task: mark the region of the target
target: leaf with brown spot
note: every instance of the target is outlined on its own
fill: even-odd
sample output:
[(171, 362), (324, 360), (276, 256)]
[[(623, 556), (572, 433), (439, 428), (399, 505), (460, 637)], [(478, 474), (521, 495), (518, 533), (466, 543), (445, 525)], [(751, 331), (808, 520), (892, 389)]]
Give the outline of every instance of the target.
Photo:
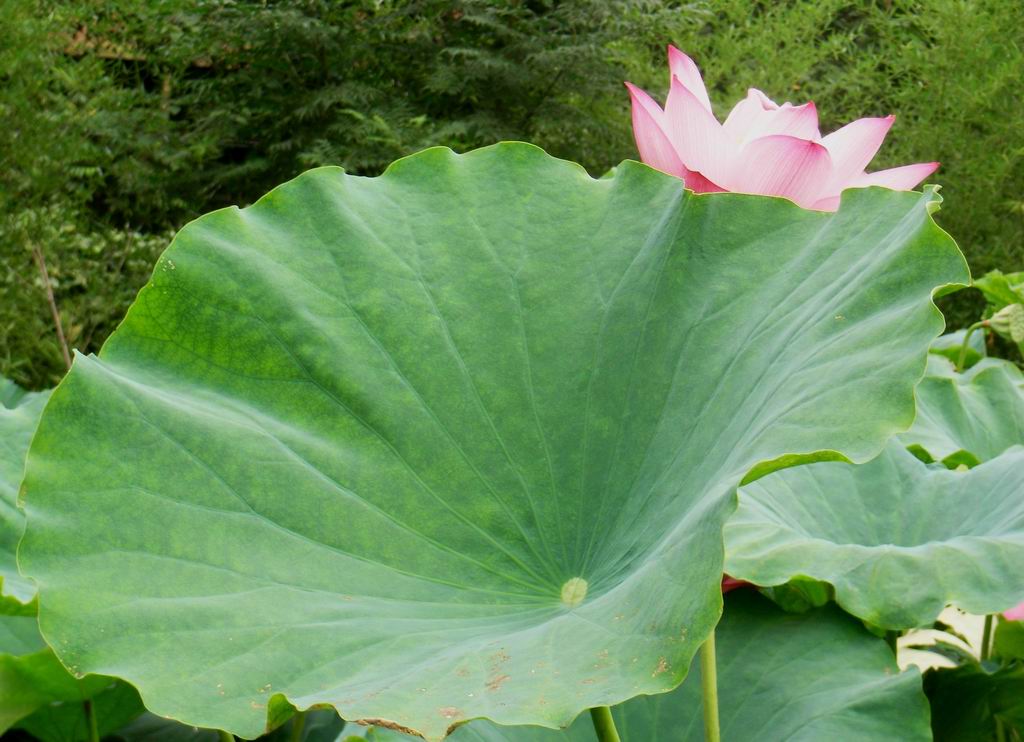
[[(47, 405), (29, 453), (24, 486), (27, 521), (18, 566), (40, 586), (40, 625), (60, 656), (84, 672), (114, 671), (140, 689), (151, 711), (252, 738), (266, 725), (266, 709), (250, 707), (266, 682), (291, 702), (333, 704), (343, 717), (396, 719), (437, 741), (451, 725), (437, 710), (457, 707), (465, 717), (559, 727), (592, 705), (618, 702), (678, 684), (720, 615), (724, 526), (740, 482), (788, 465), (842, 456), (865, 461), (914, 416), (914, 387), (942, 321), (931, 299), (937, 286), (968, 280), (963, 257), (931, 218), (937, 196), (875, 188), (849, 190), (836, 213), (805, 211), (781, 198), (685, 192), (681, 180), (629, 161), (600, 181), (528, 144), (506, 143), (462, 155), (435, 148), (401, 160), (376, 179), (324, 167), (299, 176), (245, 209), (223, 209), (190, 222), (176, 237), (124, 320), (97, 357), (80, 356)], [(501, 702), (486, 692), (469, 699), (459, 666), (494, 677), (488, 657), (500, 646)], [(581, 686), (603, 648), (611, 652), (605, 682)], [(575, 691), (561, 703), (537, 704), (537, 689), (559, 686)], [(202, 678), (214, 671), (227, 687), (253, 690), (219, 696)], [(584, 583), (578, 606), (562, 604), (562, 587)]]

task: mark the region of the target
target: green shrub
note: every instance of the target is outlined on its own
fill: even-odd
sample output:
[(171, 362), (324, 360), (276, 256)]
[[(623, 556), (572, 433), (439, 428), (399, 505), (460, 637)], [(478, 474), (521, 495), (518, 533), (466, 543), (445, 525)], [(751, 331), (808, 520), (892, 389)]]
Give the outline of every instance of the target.
[[(634, 153), (624, 78), (661, 96), (668, 85), (663, 44), (671, 41), (697, 58), (721, 115), (753, 85), (780, 99), (816, 99), (826, 131), (859, 116), (897, 113), (897, 123), (874, 165), (880, 167), (938, 158), (944, 164), (934, 178), (948, 199), (939, 219), (966, 251), (976, 275), (995, 267), (1013, 271), (1024, 266), (1024, 144), (1018, 134), (1024, 103), (1017, 89), (1024, 70), (1019, 28), (1024, 27), (1024, 5), (1008, 2), (823, 0), (819, 2), (667, 1), (363, 0), (359, 2), (190, 0), (0, 0), (5, 27), (0, 50), (0, 222), (18, 221), (24, 210), (45, 208), (59, 222), (32, 236), (8, 223), (2, 250), (5, 300), (0, 309), (2, 372), (36, 387), (50, 383), (62, 364), (53, 339), (40, 328), (52, 326), (25, 240), (42, 241), (59, 282), (56, 298), (70, 321), (86, 328), (74, 341), (86, 352), (95, 350), (143, 282), (163, 237), (134, 238), (121, 270), (125, 234), (159, 235), (206, 211), (232, 203), (248, 204), (271, 187), (317, 164), (338, 164), (355, 173), (376, 174), (395, 158), (436, 143), (465, 150), (503, 139), (531, 140), (556, 155), (579, 161), (595, 176)], [(947, 303), (956, 325), (973, 318), (982, 304), (962, 295)], [(89, 263), (82, 262), (82, 233), (97, 242)], [(65, 270), (83, 277), (68, 283)], [(97, 268), (99, 277), (76, 273)]]
[(23, 209), (0, 223), (0, 242), (4, 247), (0, 268), (0, 361), (7, 377), (20, 384), (47, 387), (55, 385), (66, 371), (42, 277), (32, 254), (36, 247), (46, 256), (46, 266), (57, 301), (67, 342), (73, 348), (95, 350), (116, 327), (140, 286), (149, 278), (154, 262), (170, 240), (170, 233), (145, 233), (100, 225), (84, 226), (71, 220), (60, 205)]

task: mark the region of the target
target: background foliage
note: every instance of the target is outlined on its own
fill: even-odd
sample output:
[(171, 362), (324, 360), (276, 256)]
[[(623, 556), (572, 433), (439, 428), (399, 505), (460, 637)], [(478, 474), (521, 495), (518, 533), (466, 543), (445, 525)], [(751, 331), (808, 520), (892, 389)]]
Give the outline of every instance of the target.
[[(720, 115), (752, 85), (779, 99), (816, 99), (826, 132), (857, 116), (898, 113), (897, 124), (875, 163), (876, 168), (939, 158), (947, 203), (939, 218), (968, 255), (976, 276), (992, 268), (1019, 269), (1024, 261), (1024, 141), (1019, 134), (1024, 102), (1017, 89), (1024, 70), (1024, 4), (959, 0), (825, 0), (813, 1), (522, 0), (287, 0), (0, 0), (0, 255), (0, 373), (37, 388), (53, 384), (64, 371), (45, 296), (30, 250), (38, 246), (46, 255), (71, 345), (93, 352), (121, 318), (175, 227), (214, 207), (249, 203), (271, 187), (317, 164), (340, 164), (353, 173), (376, 174), (394, 158), (432, 144), (445, 144), (461, 151), (503, 139), (527, 139), (600, 175), (623, 158), (634, 156), (624, 78), (661, 95), (667, 86), (663, 44), (671, 41), (697, 58)], [(982, 305), (965, 293), (951, 307), (955, 323), (973, 317)]]

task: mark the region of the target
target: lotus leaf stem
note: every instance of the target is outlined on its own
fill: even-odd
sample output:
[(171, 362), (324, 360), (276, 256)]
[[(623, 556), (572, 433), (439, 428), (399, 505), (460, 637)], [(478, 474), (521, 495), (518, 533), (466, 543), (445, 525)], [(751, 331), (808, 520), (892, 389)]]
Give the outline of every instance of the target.
[(897, 630), (887, 630), (885, 633), (885, 640), (895, 656), (898, 652), (898, 641), (900, 634)]
[(991, 650), (991, 640), (993, 620), (993, 615), (988, 613), (985, 618), (980, 650), (980, 659), (983, 661), (990, 658)]
[(974, 331), (985, 325), (985, 320), (972, 324), (965, 333), (964, 339), (961, 347), (956, 366), (956, 370), (961, 373), (964, 369), (970, 338)]
[(293, 718), (289, 736), (289, 742), (301, 742), (306, 720), (306, 713), (300, 711), (295, 714)]
[(35, 246), (32, 253), (40, 273), (54, 324), (63, 359), (67, 368), (71, 368), (72, 362), (68, 344), (64, 332), (60, 313), (54, 296), (52, 282), (48, 273), (44, 256), (40, 248)]
[(609, 706), (599, 706), (589, 709), (597, 737), (600, 742), (621, 742)]
[(720, 742), (721, 738), (718, 706), (717, 675), (715, 645), (715, 634), (713, 630), (708, 638), (700, 648), (700, 660), (704, 723), (705, 733), (705, 742)]
[(100, 742), (97, 720), (94, 706), (91, 700), (88, 699), (83, 701), (83, 708), (86, 721), (87, 738), (89, 742)]

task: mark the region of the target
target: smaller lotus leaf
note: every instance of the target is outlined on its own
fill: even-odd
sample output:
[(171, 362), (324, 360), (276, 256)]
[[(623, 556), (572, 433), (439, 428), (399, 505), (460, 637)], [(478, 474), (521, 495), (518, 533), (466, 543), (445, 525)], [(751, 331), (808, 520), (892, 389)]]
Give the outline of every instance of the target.
[(1006, 660), (1024, 660), (1024, 621), (1016, 620), (1010, 620), (1000, 617), (995, 631), (993, 643), (993, 654)]
[(963, 472), (924, 464), (894, 440), (878, 458), (864, 465), (828, 462), (783, 470), (741, 489), (739, 509), (726, 527), (728, 574), (761, 585), (779, 585), (798, 575), (825, 581), (834, 586), (836, 601), (851, 613), (878, 626), (895, 629), (919, 626), (932, 621), (949, 602), (970, 612), (984, 614), (1003, 610), (1017, 603), (1024, 594), (1024, 486), (1024, 447), (1015, 446), (995, 459)]
[(0, 734), (37, 710), (65, 702), (80, 702), (101, 692), (115, 684), (112, 678), (92, 675), (78, 680), (68, 673), (39, 635), (35, 617), (0, 615)]
[[(301, 716), (294, 716), (270, 733), (259, 738), (265, 742), (335, 742), (352, 735), (341, 735), (342, 729), (362, 734), (368, 731), (367, 727), (347, 724), (332, 709), (314, 709)], [(223, 736), (216, 730), (198, 728), (146, 712), (115, 732), (111, 738), (125, 742), (218, 742)], [(294, 726), (297, 722), (301, 724), (297, 731)]]
[(929, 357), (928, 370), (917, 389), (918, 411), (913, 427), (898, 437), (901, 442), (919, 452), (926, 451), (926, 460), (941, 460), (953, 465), (964, 463), (971, 465), (994, 458), (1013, 445), (1024, 445), (1024, 376), (1013, 363), (998, 358), (986, 358), (962, 373), (957, 373), (947, 359), (933, 355)]
[(983, 293), (992, 311), (996, 311), (1009, 304), (1024, 302), (1024, 272), (1009, 273), (1005, 274), (998, 270), (994, 270), (975, 280), (972, 285)]
[(34, 393), (26, 392), (7, 380), (0, 378), (0, 460), (0, 600), (7, 596), (21, 603), (29, 603), (35, 594), (35, 585), (18, 573), (15, 558), (17, 544), (24, 528), (24, 516), (17, 506), (18, 491), (24, 470), (25, 458), (31, 439), (50, 392)]
[[(16, 724), (15, 728), (28, 732), (39, 742), (89, 742), (89, 727), (82, 699), (71, 700), (57, 701), (46, 704)], [(129, 723), (145, 710), (136, 690), (126, 683), (107, 678), (105, 687), (89, 699), (100, 738), (107, 739), (109, 734)]]
[[(994, 739), (1018, 740), (1024, 737), (1024, 666), (1018, 663), (991, 671), (976, 664), (950, 669), (931, 670), (925, 676), (924, 686), (932, 707), (932, 728), (936, 742), (988, 742)], [(1003, 728), (1003, 736), (997, 736), (997, 718)]]

